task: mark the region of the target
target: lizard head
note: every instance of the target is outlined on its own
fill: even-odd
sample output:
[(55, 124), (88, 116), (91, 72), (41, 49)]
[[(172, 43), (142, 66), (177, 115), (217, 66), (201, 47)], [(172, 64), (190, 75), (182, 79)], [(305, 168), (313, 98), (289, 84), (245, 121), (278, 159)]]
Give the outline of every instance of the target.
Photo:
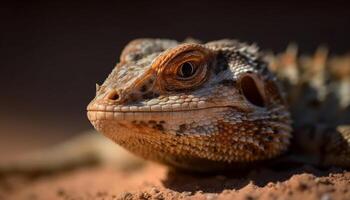
[(155, 39), (139, 39), (129, 43), (122, 52), (119, 62), (102, 85), (97, 87), (96, 96), (88, 106), (88, 118), (97, 130), (127, 149), (145, 158), (158, 161), (182, 168), (202, 169), (203, 164), (212, 168), (266, 159), (276, 156), (285, 150), (289, 143), (291, 129), (290, 124), (290, 116), (274, 77), (269, 71), (266, 63), (261, 59), (256, 47), (247, 45), (233, 40), (220, 40), (204, 44), (184, 43), (180, 44), (176, 41)]

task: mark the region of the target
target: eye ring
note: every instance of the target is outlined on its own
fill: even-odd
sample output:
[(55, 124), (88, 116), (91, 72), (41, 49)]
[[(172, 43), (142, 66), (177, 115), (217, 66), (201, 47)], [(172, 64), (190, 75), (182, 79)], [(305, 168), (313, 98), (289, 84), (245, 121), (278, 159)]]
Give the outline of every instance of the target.
[(196, 72), (196, 70), (195, 65), (191, 62), (187, 62), (189, 61), (182, 63), (178, 69), (177, 74), (179, 78), (184, 79), (188, 79), (192, 77)]

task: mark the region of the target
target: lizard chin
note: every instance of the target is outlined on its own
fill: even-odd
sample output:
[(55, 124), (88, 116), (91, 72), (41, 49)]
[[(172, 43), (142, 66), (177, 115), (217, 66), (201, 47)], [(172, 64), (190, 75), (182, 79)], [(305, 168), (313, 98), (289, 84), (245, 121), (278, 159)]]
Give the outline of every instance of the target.
[[(215, 170), (219, 168), (226, 167), (231, 168), (238, 163), (240, 167), (244, 163), (249, 164), (250, 162), (268, 159), (280, 154), (288, 147), (290, 135), (287, 130), (278, 134), (265, 132), (270, 130), (263, 128), (257, 130), (255, 122), (248, 122), (243, 114), (231, 107), (223, 107), (221, 108), (209, 108), (183, 112), (113, 112), (94, 110), (88, 110), (88, 118), (96, 129), (112, 140), (140, 157), (184, 169), (201, 170), (203, 165), (212, 166), (205, 169), (208, 170)], [(285, 126), (285, 130), (291, 127)]]

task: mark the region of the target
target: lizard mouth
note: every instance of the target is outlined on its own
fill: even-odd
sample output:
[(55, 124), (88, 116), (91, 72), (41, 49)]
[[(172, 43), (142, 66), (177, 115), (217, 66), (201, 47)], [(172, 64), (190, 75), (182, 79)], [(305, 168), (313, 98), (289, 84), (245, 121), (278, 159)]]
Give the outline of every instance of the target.
[(136, 120), (141, 119), (145, 120), (164, 119), (179, 119), (199, 117), (203, 117), (203, 115), (208, 116), (209, 112), (211, 114), (218, 112), (222, 112), (228, 109), (235, 109), (230, 106), (218, 106), (190, 108), (191, 107), (185, 108), (185, 107), (177, 109), (171, 107), (167, 109), (157, 110), (153, 110), (149, 108), (133, 106), (107, 106), (95, 104), (90, 104), (87, 108), (87, 116), (90, 121), (103, 120)]

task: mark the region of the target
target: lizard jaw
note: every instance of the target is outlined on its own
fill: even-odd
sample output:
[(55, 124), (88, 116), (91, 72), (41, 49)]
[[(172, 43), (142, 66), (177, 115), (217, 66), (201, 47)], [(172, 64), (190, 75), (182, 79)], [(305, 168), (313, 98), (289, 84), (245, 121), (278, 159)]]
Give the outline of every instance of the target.
[[(283, 152), (288, 146), (290, 136), (289, 132), (290, 127), (282, 123), (275, 122), (279, 129), (284, 131), (277, 134), (266, 128), (267, 125), (263, 125), (265, 120), (264, 116), (257, 115), (263, 117), (249, 121), (247, 117), (247, 113), (234, 106), (197, 108), (192, 110), (150, 111), (130, 111), (130, 106), (128, 111), (114, 111), (114, 106), (99, 104), (93, 102), (89, 105), (87, 114), (90, 121), (97, 130), (120, 145), (132, 152), (144, 158), (175, 166), (182, 168), (193, 168), (195, 164), (190, 161), (200, 159), (201, 163), (212, 164), (217, 162), (219, 166), (228, 164), (243, 163), (271, 158)], [(200, 170), (201, 164), (196, 167)], [(221, 145), (224, 140), (226, 145)], [(259, 123), (263, 127), (258, 127)], [(257, 124), (255, 120), (260, 121)]]
[[(260, 133), (256, 136), (250, 134), (240, 128), (245, 122), (238, 118), (234, 121), (231, 119), (229, 124), (224, 118), (230, 116), (234, 118), (239, 114), (231, 108), (223, 107), (225, 108), (210, 108), (191, 111), (175, 112), (119, 112), (97, 111), (89, 110), (88, 115), (89, 119), (97, 130), (120, 145), (132, 152), (144, 158), (183, 168), (194, 168), (200, 170), (202, 165), (213, 165), (214, 169), (221, 166), (241, 164), (273, 157), (283, 152), (288, 145), (288, 141), (289, 135), (281, 136), (278, 143), (274, 141), (266, 142), (262, 141), (264, 137), (265, 133)], [(217, 146), (220, 141), (225, 141), (225, 145)], [(195, 162), (191, 162), (200, 159), (199, 163)], [(192, 127), (194, 123), (197, 127)], [(236, 113), (233, 115), (229, 113)]]

